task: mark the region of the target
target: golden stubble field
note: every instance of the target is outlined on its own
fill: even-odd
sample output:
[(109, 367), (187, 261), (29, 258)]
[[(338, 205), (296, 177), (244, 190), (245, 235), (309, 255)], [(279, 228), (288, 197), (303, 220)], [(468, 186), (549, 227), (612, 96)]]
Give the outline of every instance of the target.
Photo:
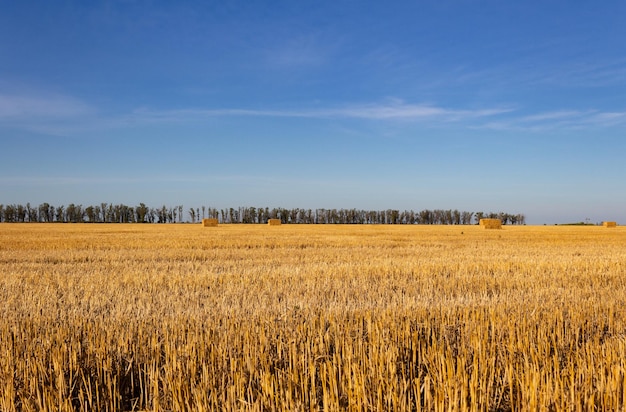
[(0, 224), (0, 411), (131, 410), (215, 411), (228, 410), (280, 411), (529, 410), (622, 410), (626, 404), (626, 232), (625, 228), (505, 226), (503, 230), (486, 230), (476, 226), (223, 225), (208, 229), (200, 225)]

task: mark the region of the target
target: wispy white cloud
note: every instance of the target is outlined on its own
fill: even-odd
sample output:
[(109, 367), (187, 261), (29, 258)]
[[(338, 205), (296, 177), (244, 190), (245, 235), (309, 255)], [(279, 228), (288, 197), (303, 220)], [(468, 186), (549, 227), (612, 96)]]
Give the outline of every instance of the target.
[(451, 109), (433, 105), (417, 104), (408, 104), (398, 101), (386, 104), (347, 105), (339, 107), (325, 108), (270, 110), (238, 109), (215, 109), (205, 110), (197, 109), (175, 110), (158, 110), (140, 109), (133, 112), (132, 116), (138, 119), (144, 119), (150, 121), (184, 121), (192, 119), (199, 120), (203, 118), (228, 116), (257, 117), (290, 117), (313, 118), (349, 118), (379, 120), (436, 120), (445, 122), (452, 121), (458, 121), (469, 118), (488, 117), (510, 112), (513, 109), (505, 108), (471, 109)]
[(614, 58), (594, 59), (586, 57), (569, 57), (555, 60), (552, 56), (555, 51), (545, 50), (541, 53), (522, 54), (515, 60), (498, 62), (488, 65), (464, 65), (456, 67), (445, 67), (439, 70), (432, 69), (424, 74), (428, 78), (428, 82), (424, 82), (424, 86), (437, 91), (458, 87), (469, 87), (474, 89), (476, 94), (500, 96), (503, 91), (515, 93), (519, 90), (528, 90), (532, 88), (542, 92), (543, 97), (553, 98), (547, 94), (555, 91), (555, 98), (561, 97), (560, 91), (567, 90), (569, 95), (575, 90), (581, 96), (585, 96), (588, 89), (611, 87), (623, 88), (626, 81), (626, 58)]
[(405, 119), (410, 120), (438, 119), (442, 121), (457, 121), (468, 118), (485, 117), (506, 113), (511, 111), (511, 109), (503, 108), (481, 109), (472, 110), (470, 109), (453, 109), (430, 105), (426, 105), (397, 103), (384, 105), (380, 104), (357, 106), (336, 109), (328, 113), (338, 117), (350, 117), (368, 119)]
[(356, 104), (328, 107), (281, 109), (228, 108), (206, 109), (199, 108), (158, 110), (147, 108), (139, 108), (129, 113), (114, 115), (105, 115), (94, 107), (78, 99), (66, 96), (52, 95), (33, 96), (29, 95), (9, 95), (0, 93), (0, 125), (55, 135), (70, 134), (92, 130), (115, 129), (158, 123), (200, 122), (219, 117), (260, 117), (338, 119), (354, 119), (388, 121), (409, 121), (451, 123), (471, 119), (495, 116), (510, 112), (509, 108), (491, 108), (469, 109), (448, 108), (430, 104), (410, 104), (397, 99), (389, 99), (382, 103)]
[(536, 68), (533, 75), (530, 79), (533, 83), (542, 84), (552, 84), (561, 85), (569, 87), (573, 85), (577, 87), (601, 87), (615, 85), (622, 85), (626, 79), (626, 59), (622, 58), (621, 59), (589, 62), (590, 61), (568, 61), (548, 67)]
[(557, 111), (541, 113), (536, 114), (522, 117), (520, 120), (526, 122), (532, 122), (551, 121), (567, 119), (579, 118), (594, 112), (592, 111), (586, 111), (560, 110), (562, 111)]
[(603, 126), (611, 126), (619, 124), (626, 124), (626, 111), (621, 112), (609, 112), (597, 113), (590, 117), (589, 122), (597, 124)]
[(520, 131), (541, 132), (559, 130), (576, 130), (594, 128), (605, 128), (626, 125), (626, 111), (606, 112), (595, 110), (560, 110), (558, 111), (551, 111), (522, 116), (512, 116), (501, 119), (486, 122), (475, 128), (480, 128), (504, 131), (508, 130), (513, 131)]
[(626, 111), (618, 112), (610, 112), (594, 110), (586, 111), (558, 112), (552, 114), (561, 114), (561, 116), (550, 118), (550, 113), (546, 113), (544, 117), (538, 116), (535, 123), (540, 123), (547, 127), (575, 128), (590, 127), (608, 127), (626, 124)]
[(98, 110), (93, 106), (79, 99), (63, 95), (53, 94), (42, 95), (28, 94), (4, 94), (0, 92), (0, 126), (4, 126), (22, 130), (26, 130), (51, 135), (64, 135), (74, 133), (80, 130), (88, 130), (92, 128), (94, 123), (98, 121)]
[(40, 95), (0, 94), (0, 125), (54, 135), (70, 135), (96, 130), (115, 130), (152, 124), (175, 124), (189, 122), (202, 122), (221, 117), (255, 117), (333, 119), (351, 119), (371, 121), (413, 123), (429, 125), (453, 125), (461, 127), (501, 130), (524, 130), (538, 132), (551, 130), (612, 127), (626, 125), (626, 110), (601, 111), (593, 109), (583, 110), (572, 110), (566, 109), (522, 114), (522, 109), (510, 107), (461, 108), (422, 103), (408, 103), (399, 99), (390, 98), (380, 102), (365, 104), (350, 104), (325, 107), (278, 109), (223, 108), (209, 109), (196, 108), (167, 110), (139, 108), (129, 113), (106, 115), (90, 104), (72, 97), (59, 95)]
[(7, 121), (13, 120), (38, 119), (48, 119), (69, 118), (83, 116), (94, 112), (93, 108), (80, 100), (65, 96), (58, 95), (42, 96), (12, 95), (0, 94), (0, 119)]
[(539, 130), (586, 126), (607, 127), (626, 123), (626, 111), (572, 110), (557, 110), (524, 115), (519, 115), (520, 110), (504, 107), (473, 109), (460, 109), (424, 104), (408, 104), (395, 100), (388, 103), (364, 104), (325, 108), (297, 109), (278, 109), (268, 110), (231, 108), (219, 109), (205, 109), (155, 110), (142, 108), (125, 117), (134, 123), (151, 122), (172, 122), (201, 121), (205, 119), (217, 117), (250, 117), (305, 118), (342, 118), (346, 119), (419, 121), (441, 123), (460, 123), (464, 121), (488, 119), (481, 127), (499, 129), (532, 129)]

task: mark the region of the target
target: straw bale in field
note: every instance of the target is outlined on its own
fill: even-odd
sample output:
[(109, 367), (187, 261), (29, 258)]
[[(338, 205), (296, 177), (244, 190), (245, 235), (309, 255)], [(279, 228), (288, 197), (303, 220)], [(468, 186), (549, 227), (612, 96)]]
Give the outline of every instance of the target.
[(617, 223), (613, 221), (604, 221), (603, 224), (603, 226), (609, 228), (613, 228), (617, 226)]
[(204, 218), (206, 219), (202, 219), (202, 225), (205, 227), (214, 227), (218, 226), (218, 219), (212, 218)]
[(281, 225), (281, 220), (279, 219), (269, 219), (268, 221), (268, 225), (273, 226)]
[(486, 219), (480, 219), (479, 224), (486, 229), (501, 229), (502, 225), (502, 223), (500, 219), (490, 219), (484, 218)]

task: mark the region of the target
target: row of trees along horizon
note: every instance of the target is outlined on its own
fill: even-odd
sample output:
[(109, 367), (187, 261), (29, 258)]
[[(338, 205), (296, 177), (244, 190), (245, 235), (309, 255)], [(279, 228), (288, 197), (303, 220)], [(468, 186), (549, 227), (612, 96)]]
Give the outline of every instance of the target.
[(523, 214), (471, 212), (455, 210), (427, 209), (419, 211), (407, 210), (402, 211), (393, 209), (381, 210), (337, 209), (265, 208), (245, 207), (222, 209), (204, 206), (185, 210), (183, 206), (152, 208), (142, 203), (135, 207), (122, 204), (112, 204), (104, 203), (85, 207), (73, 203), (66, 206), (52, 206), (46, 202), (34, 207), (29, 202), (25, 206), (20, 204), (0, 205), (0, 222), (14, 223), (19, 222), (100, 223), (168, 223), (199, 222), (204, 218), (216, 218), (221, 223), (267, 223), (268, 219), (280, 219), (282, 223), (307, 224), (430, 224), (459, 225), (478, 224), (481, 218), (496, 218), (501, 220), (503, 224), (525, 225), (525, 218)]

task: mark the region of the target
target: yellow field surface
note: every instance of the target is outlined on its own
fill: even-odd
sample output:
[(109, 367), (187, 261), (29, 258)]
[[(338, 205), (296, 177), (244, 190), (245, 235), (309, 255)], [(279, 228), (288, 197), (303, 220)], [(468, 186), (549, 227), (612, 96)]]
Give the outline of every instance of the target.
[(0, 224), (0, 411), (235, 410), (278, 411), (533, 410), (623, 410), (626, 404), (626, 228), (505, 226), (499, 231), (473, 226), (287, 225), (222, 225), (215, 227), (186, 224)]

